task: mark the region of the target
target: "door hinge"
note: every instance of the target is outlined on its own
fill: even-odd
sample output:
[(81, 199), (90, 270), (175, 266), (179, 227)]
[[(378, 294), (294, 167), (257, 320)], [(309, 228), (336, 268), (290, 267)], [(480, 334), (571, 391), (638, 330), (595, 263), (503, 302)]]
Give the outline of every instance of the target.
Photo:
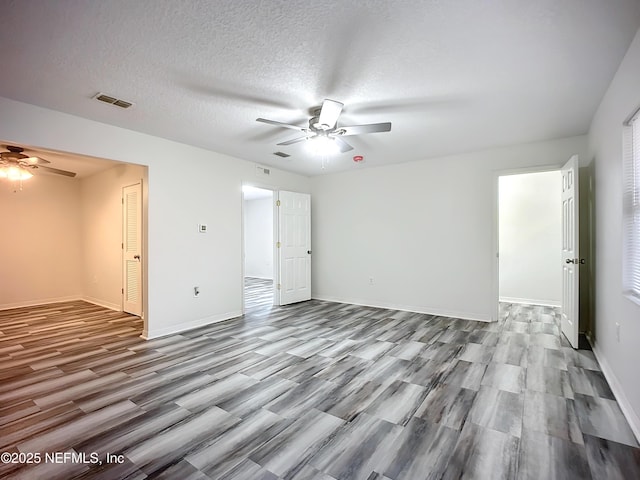
[(281, 288), (281, 284), (277, 284), (277, 289), (280, 290)]
[(281, 201), (279, 200), (276, 201), (276, 206), (279, 207), (281, 206)]
[(121, 249), (124, 249), (124, 243), (121, 243)]
[(125, 201), (124, 203), (124, 197), (121, 198), (121, 202), (124, 206)]
[(276, 244), (277, 249), (278, 248), (281, 248), (281, 242), (278, 241)]
[(122, 294), (124, 294), (124, 288), (122, 288), (121, 291)]

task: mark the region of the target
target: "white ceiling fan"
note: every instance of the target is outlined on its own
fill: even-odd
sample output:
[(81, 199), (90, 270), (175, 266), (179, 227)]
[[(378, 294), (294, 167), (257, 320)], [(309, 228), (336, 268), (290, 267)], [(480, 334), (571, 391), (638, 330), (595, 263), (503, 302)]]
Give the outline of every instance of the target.
[(257, 118), (256, 121), (282, 127), (296, 130), (302, 132), (302, 136), (276, 144), (279, 145), (290, 145), (307, 140), (316, 139), (324, 139), (326, 143), (332, 143), (343, 153), (353, 149), (351, 145), (345, 141), (342, 137), (371, 133), (383, 132), (387, 132), (391, 130), (391, 122), (350, 126), (338, 126), (337, 122), (344, 106), (342, 103), (329, 99), (325, 99), (321, 107), (313, 111), (313, 115), (309, 121), (308, 126), (304, 127), (299, 126), (262, 118)]

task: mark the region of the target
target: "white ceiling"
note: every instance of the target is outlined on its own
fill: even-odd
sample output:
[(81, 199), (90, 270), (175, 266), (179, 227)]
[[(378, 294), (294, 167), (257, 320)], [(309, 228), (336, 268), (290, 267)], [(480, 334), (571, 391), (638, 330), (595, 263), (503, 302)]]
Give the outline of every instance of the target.
[[(309, 175), (405, 161), (525, 142), (584, 134), (597, 107), (639, 25), (640, 1), (631, 0), (456, 0), (375, 0), (354, 2), (341, 0), (220, 0), (216, 1), (138, 0), (65, 0), (57, 1), (19, 0), (0, 3), (0, 58), (0, 95), (5, 97), (213, 150), (251, 161)], [(295, 131), (256, 122), (257, 116), (306, 126), (310, 108), (320, 105), (326, 97), (346, 104), (338, 124), (347, 125), (391, 121), (393, 131), (348, 138), (355, 150), (329, 158), (323, 170), (320, 159), (306, 151), (304, 143), (280, 148), (275, 143), (296, 137)], [(136, 103), (126, 111), (91, 99), (99, 91)], [(272, 154), (279, 150), (292, 155), (284, 160)], [(355, 165), (353, 155), (363, 155), (366, 161)]]

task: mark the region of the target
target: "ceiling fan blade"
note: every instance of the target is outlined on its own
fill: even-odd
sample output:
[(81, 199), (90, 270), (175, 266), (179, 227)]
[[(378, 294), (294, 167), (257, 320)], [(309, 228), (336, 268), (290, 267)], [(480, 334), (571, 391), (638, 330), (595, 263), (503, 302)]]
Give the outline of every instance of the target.
[(391, 130), (391, 125), (390, 121), (385, 123), (369, 124), (364, 125), (340, 127), (339, 130), (345, 133), (341, 133), (342, 136), (357, 135), (361, 134), (383, 132), (387, 132)]
[(29, 156), (28, 158), (24, 159), (24, 161), (30, 164), (35, 165), (42, 165), (51, 163), (51, 162), (41, 157), (35, 156)]
[(306, 128), (277, 121), (261, 118), (257, 118), (256, 121), (272, 125), (288, 128), (301, 131), (306, 131), (307, 129)]
[(339, 137), (333, 137), (334, 140), (338, 147), (342, 153), (352, 150), (353, 150), (353, 147), (345, 141)]
[(76, 173), (59, 169), (42, 165), (38, 165), (37, 168), (45, 171), (70, 177), (75, 177)]
[(328, 99), (325, 99), (321, 108), (318, 121), (319, 125), (326, 125), (328, 130), (333, 128), (336, 124), (336, 123), (344, 105), (342, 103)]
[(295, 138), (294, 139), (282, 142), (277, 144), (278, 145), (289, 145), (294, 144), (305, 140), (308, 138), (305, 136), (301, 137)]

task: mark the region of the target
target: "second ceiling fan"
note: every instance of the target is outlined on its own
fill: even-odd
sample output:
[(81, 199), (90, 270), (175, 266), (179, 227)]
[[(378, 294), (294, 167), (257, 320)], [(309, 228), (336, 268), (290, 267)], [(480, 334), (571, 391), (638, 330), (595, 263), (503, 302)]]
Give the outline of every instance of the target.
[(276, 145), (289, 145), (316, 138), (323, 138), (333, 142), (342, 153), (346, 152), (353, 149), (351, 145), (345, 141), (342, 137), (371, 133), (383, 132), (387, 132), (391, 130), (391, 122), (349, 126), (338, 126), (337, 122), (344, 106), (342, 103), (329, 99), (325, 99), (321, 107), (315, 110), (309, 121), (308, 126), (303, 127), (272, 120), (257, 117), (256, 121), (300, 131), (303, 135), (290, 140), (279, 143)]

